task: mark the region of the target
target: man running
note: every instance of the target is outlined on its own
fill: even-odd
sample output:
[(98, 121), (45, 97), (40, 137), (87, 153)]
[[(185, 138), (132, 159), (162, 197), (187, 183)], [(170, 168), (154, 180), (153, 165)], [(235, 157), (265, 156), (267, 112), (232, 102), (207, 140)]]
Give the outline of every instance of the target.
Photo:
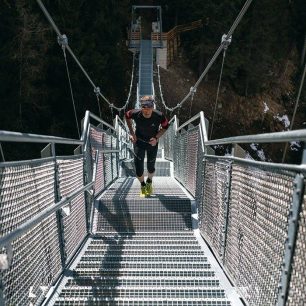
[[(141, 189), (140, 196), (143, 197), (149, 196), (153, 193), (152, 180), (155, 170), (155, 165), (158, 148), (158, 140), (166, 131), (169, 125), (168, 121), (163, 113), (154, 109), (154, 99), (150, 96), (145, 96), (140, 99), (141, 109), (133, 109), (126, 112), (125, 116), (128, 127), (130, 131), (130, 139), (134, 145), (134, 160), (136, 171), (136, 175), (141, 184)], [(147, 163), (148, 177), (146, 183), (144, 179), (144, 164), (145, 152), (147, 152)], [(136, 127), (136, 131), (134, 131), (132, 124), (132, 120), (134, 120)]]

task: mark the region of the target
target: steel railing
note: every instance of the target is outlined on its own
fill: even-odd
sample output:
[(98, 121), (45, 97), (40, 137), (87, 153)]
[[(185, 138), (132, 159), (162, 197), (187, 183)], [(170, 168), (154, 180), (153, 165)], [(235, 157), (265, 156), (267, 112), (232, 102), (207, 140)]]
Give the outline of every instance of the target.
[[(5, 162), (0, 163), (0, 196), (1, 200), (0, 213), (0, 280), (3, 289), (0, 293), (0, 301), (6, 304), (39, 304), (44, 298), (48, 290), (59, 278), (66, 267), (92, 230), (94, 198), (118, 177), (119, 160), (129, 157), (129, 146), (127, 129), (121, 119), (117, 115), (114, 127), (88, 111), (87, 110), (83, 123), (82, 135), (80, 140), (42, 135), (0, 131), (0, 141), (7, 142), (50, 143), (43, 151), (44, 158), (34, 160)], [(78, 146), (75, 150), (75, 155), (61, 156), (56, 155), (56, 144), (61, 144)], [(19, 270), (23, 266), (28, 268)], [(91, 123), (96, 122), (97, 126)]]
[(174, 161), (174, 175), (197, 200), (199, 217), (199, 230), (214, 252), (218, 260), (248, 305), (296, 305), (306, 300), (306, 293), (303, 286), (306, 269), (306, 245), (302, 241), (306, 242), (306, 208), (304, 196), (305, 184), (305, 153), (300, 165), (284, 164), (258, 161), (237, 157), (233, 149), (231, 156), (215, 156), (211, 146), (227, 144), (232, 145), (243, 143), (271, 143), (293, 141), (305, 141), (306, 131), (302, 130), (255, 135), (233, 137), (208, 141), (206, 130), (207, 123), (202, 112), (179, 126), (175, 116), (170, 122), (169, 133), (165, 134), (164, 146), (166, 158)]

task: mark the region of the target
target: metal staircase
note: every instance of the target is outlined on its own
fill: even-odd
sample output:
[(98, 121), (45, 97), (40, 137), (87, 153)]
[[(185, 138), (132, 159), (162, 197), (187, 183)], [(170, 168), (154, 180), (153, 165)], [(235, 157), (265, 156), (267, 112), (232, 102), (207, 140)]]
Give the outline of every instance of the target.
[[(151, 197), (143, 199), (139, 197), (139, 183), (136, 178), (124, 176), (120, 178), (105, 191), (95, 204), (93, 228), (93, 235), (87, 242), (82, 252), (70, 268), (70, 275), (64, 279), (52, 301), (47, 305), (208, 305), (214, 306), (221, 305), (233, 305), (228, 298), (205, 253), (199, 243), (192, 228), (192, 207), (190, 197), (178, 183), (158, 166), (157, 177), (154, 178), (154, 193)], [(159, 158), (156, 164), (170, 170), (170, 162)]]

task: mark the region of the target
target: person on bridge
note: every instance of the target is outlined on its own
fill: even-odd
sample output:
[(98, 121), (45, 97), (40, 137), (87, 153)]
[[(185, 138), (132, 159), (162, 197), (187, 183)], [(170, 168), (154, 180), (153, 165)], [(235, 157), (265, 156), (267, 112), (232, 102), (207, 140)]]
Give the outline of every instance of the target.
[[(169, 125), (168, 121), (164, 114), (154, 108), (154, 98), (151, 96), (143, 96), (140, 101), (141, 109), (133, 109), (126, 112), (125, 116), (128, 127), (130, 131), (130, 139), (134, 145), (134, 160), (136, 171), (136, 175), (141, 184), (140, 196), (143, 197), (149, 196), (153, 193), (152, 181), (155, 171), (155, 165), (158, 148), (158, 142), (160, 138), (166, 131)], [(145, 152), (147, 152), (147, 163), (148, 177), (146, 183), (144, 179), (144, 162)], [(134, 131), (132, 124), (132, 120), (134, 120), (136, 130)]]

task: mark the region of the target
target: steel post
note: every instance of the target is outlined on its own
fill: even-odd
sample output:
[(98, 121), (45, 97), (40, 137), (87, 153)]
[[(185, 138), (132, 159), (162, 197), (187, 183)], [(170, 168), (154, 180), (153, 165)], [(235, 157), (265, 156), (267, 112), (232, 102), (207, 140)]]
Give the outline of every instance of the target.
[[(64, 269), (66, 263), (67, 255), (65, 248), (64, 227), (63, 220), (63, 216), (62, 209), (59, 209), (56, 213), (57, 221), (57, 225), (59, 238), (60, 248), (61, 260), (62, 266)], [(55, 163), (54, 183), (55, 201), (58, 202), (61, 200), (59, 176), (58, 167), (56, 156), (55, 145), (54, 143), (51, 143), (51, 153)]]
[[(289, 221), (287, 237), (285, 244), (285, 249), (282, 267), (282, 271), (279, 285), (278, 289), (277, 306), (285, 306), (288, 297), (290, 280), (291, 278), (293, 259), (295, 249), (298, 227), (300, 212), (303, 200), (305, 186), (304, 181), (304, 176), (301, 174), (297, 174), (294, 180), (293, 188), (294, 187), (292, 202), (292, 205), (290, 209), (289, 216)], [(304, 153), (305, 156), (305, 150)]]

